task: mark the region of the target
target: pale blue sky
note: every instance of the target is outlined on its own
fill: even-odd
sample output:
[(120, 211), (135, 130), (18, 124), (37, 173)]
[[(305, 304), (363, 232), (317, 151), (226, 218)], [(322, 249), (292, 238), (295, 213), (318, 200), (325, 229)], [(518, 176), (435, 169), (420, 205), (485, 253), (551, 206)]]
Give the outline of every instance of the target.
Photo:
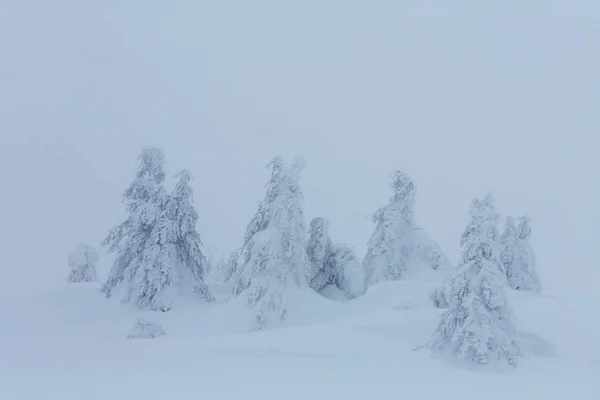
[(12, 0), (3, 4), (0, 19), (0, 167), (3, 172), (2, 270), (21, 282), (36, 276), (32, 288), (62, 281), (67, 273), (67, 255), (80, 239), (97, 246), (107, 230), (124, 216), (120, 195), (134, 174), (136, 156), (143, 145), (158, 145), (165, 150), (170, 176), (183, 167), (193, 170), (202, 237), (217, 253), (226, 253), (240, 244), (245, 227), (262, 195), (268, 172), (262, 168), (274, 155), (303, 155), (308, 163), (303, 179), (307, 219), (320, 215), (332, 220), (334, 239), (352, 244), (361, 256), (373, 227), (365, 217), (388, 200), (387, 175), (400, 168), (414, 177), (418, 186), (416, 218), (455, 260), (471, 197), (493, 190), (502, 215), (529, 213), (533, 220), (533, 239), (545, 288), (552, 292), (582, 292), (597, 285), (595, 280), (580, 277), (582, 273), (598, 275), (599, 262), (595, 252), (600, 236), (600, 162), (598, 157), (600, 118), (600, 6), (593, 2), (510, 1), (494, 6), (480, 2), (406, 2), (306, 1), (293, 7), (271, 2), (128, 1), (91, 2), (58, 0), (52, 2)]

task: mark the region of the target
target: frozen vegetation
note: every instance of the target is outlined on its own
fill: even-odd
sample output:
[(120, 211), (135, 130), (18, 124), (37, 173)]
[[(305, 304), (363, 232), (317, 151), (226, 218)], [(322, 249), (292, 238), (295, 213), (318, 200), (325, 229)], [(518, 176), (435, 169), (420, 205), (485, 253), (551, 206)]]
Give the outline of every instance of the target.
[(67, 280), (68, 283), (97, 282), (97, 274), (96, 265), (99, 259), (99, 254), (90, 246), (84, 243), (80, 243), (70, 255), (68, 261), (70, 270)]
[[(192, 175), (186, 169), (176, 175), (173, 190), (166, 191), (163, 151), (146, 147), (138, 157), (138, 171), (123, 196), (128, 218), (109, 232), (102, 245), (115, 256), (107, 277), (99, 286), (71, 285), (56, 292), (18, 301), (20, 309), (9, 308), (5, 314), (0, 363), (6, 382), (0, 386), (0, 397), (13, 399), (40, 398), (37, 385), (57, 385), (61, 399), (90, 398), (91, 388), (105, 377), (95, 375), (96, 370), (128, 377), (102, 386), (100, 398), (176, 398), (200, 391), (220, 399), (263, 396), (264, 387), (286, 386), (286, 398), (311, 398), (326, 385), (334, 385), (336, 397), (349, 398), (384, 397), (397, 390), (397, 378), (401, 375), (403, 389), (424, 398), (437, 398), (485, 387), (486, 399), (549, 398), (560, 391), (578, 399), (588, 399), (600, 355), (596, 344), (600, 323), (595, 310), (588, 319), (576, 318), (574, 312), (583, 306), (543, 294), (531, 243), (530, 217), (506, 218), (504, 230), (499, 232), (500, 217), (491, 194), (472, 201), (468, 214), (470, 221), (459, 239), (460, 261), (453, 267), (438, 245), (414, 222), (415, 182), (403, 172), (393, 173), (390, 185), (394, 195), (373, 216), (375, 228), (362, 263), (350, 245), (332, 240), (329, 220), (317, 216), (306, 225), (301, 180), (305, 160), (297, 156), (289, 166), (278, 156), (268, 164), (270, 175), (264, 196), (246, 229), (241, 246), (228, 256), (206, 258), (197, 226), (199, 217), (193, 202)], [(81, 243), (69, 257), (69, 283), (96, 283), (99, 255), (91, 246)], [(506, 367), (512, 374), (494, 382), (469, 370), (497, 373)], [(27, 346), (6, 346), (14, 337), (28, 336)], [(99, 298), (97, 288), (108, 299), (116, 298), (125, 305)], [(120, 341), (124, 339), (162, 339), (158, 341)], [(37, 382), (17, 390), (19, 382)]]
[(453, 273), (451, 280), (451, 290), (448, 308), (444, 313), (432, 345), (433, 349), (442, 351), (469, 364), (495, 364), (502, 361), (512, 366), (516, 366), (520, 351), (516, 341), (516, 323), (514, 314), (506, 294), (506, 286), (499, 256), (498, 241), (498, 215), (495, 210), (493, 197), (489, 194), (482, 199), (474, 199), (469, 211), (471, 220), (461, 238), (461, 261)]
[(449, 262), (439, 247), (414, 221), (414, 206), (416, 191), (416, 186), (413, 180), (405, 173), (397, 170), (391, 177), (390, 184), (394, 194), (389, 199), (388, 204), (377, 210), (372, 217), (373, 221), (376, 225), (375, 230), (368, 244), (367, 254), (362, 262), (366, 277), (366, 286), (368, 287), (383, 281), (390, 281), (402, 279), (419, 278), (430, 275), (434, 272), (446, 273), (449, 268)]
[(102, 287), (102, 291), (108, 298), (119, 292), (123, 303), (132, 303), (144, 309), (167, 311), (171, 309), (176, 298), (183, 292), (193, 292), (210, 302), (214, 298), (203, 281), (203, 277), (207, 262), (201, 250), (200, 238), (196, 229), (197, 213), (192, 203), (193, 197), (190, 185), (191, 175), (188, 171), (183, 171), (177, 175), (178, 181), (172, 193), (168, 194), (163, 185), (165, 177), (163, 152), (155, 148), (145, 148), (138, 158), (139, 166), (135, 178), (126, 190), (123, 197), (129, 215), (125, 221), (110, 230), (103, 244), (111, 252), (117, 252), (116, 259), (110, 272)]

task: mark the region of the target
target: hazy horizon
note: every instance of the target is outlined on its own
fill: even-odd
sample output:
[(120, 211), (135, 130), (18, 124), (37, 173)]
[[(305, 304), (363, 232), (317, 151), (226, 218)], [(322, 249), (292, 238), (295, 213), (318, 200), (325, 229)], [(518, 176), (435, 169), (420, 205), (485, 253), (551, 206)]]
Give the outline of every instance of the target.
[(264, 167), (277, 154), (288, 160), (302, 154), (307, 165), (302, 178), (306, 222), (319, 215), (331, 221), (334, 240), (351, 244), (361, 257), (374, 227), (366, 217), (388, 201), (388, 174), (403, 169), (417, 183), (416, 220), (455, 262), (470, 202), (492, 190), (500, 214), (532, 217), (533, 242), (544, 290), (553, 294), (591, 296), (600, 266), (592, 250), (600, 238), (600, 159), (598, 155), (600, 119), (600, 6), (594, 3), (531, 2), (520, 4), (452, 6), (438, 2), (382, 2), (380, 7), (358, 7), (354, 2), (306, 3), (290, 7), (263, 1), (248, 6), (217, 4), (208, 6), (189, 1), (104, 2), (94, 3), (61, 0), (50, 3), (13, 0), (0, 14), (0, 130), (5, 189), (0, 205), (4, 211), (2, 287), (11, 290), (46, 287), (64, 281), (68, 272), (67, 256), (81, 240), (97, 246), (108, 230), (125, 216), (120, 196), (135, 173), (137, 155), (143, 146), (158, 146), (164, 150), (169, 178), (184, 167), (193, 172), (196, 205), (201, 216), (198, 228), (206, 245), (222, 256), (240, 245), (246, 226), (262, 198), (269, 173)]

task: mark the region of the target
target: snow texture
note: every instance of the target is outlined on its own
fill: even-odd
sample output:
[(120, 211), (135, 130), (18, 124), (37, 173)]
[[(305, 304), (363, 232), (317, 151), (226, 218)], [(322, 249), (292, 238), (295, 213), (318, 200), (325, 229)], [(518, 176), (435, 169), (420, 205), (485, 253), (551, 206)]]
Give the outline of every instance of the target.
[(412, 179), (404, 172), (398, 171), (391, 175), (390, 186), (394, 192), (387, 205), (377, 210), (372, 217), (373, 221), (376, 225), (374, 233), (368, 243), (368, 248), (363, 263), (366, 279), (366, 286), (369, 287), (379, 282), (413, 278), (419, 278), (430, 275), (432, 271), (445, 271), (449, 270), (449, 263), (438, 244), (429, 238), (422, 228), (418, 227), (414, 221), (413, 210), (416, 188)]
[(68, 262), (70, 272), (67, 278), (67, 283), (96, 282), (97, 280), (97, 274), (96, 265), (99, 259), (99, 255), (95, 249), (84, 243), (80, 243), (70, 255)]
[(287, 300), (288, 293), (296, 289), (307, 289), (310, 270), (310, 262), (305, 249), (306, 228), (303, 211), (303, 196), (299, 185), (300, 175), (305, 163), (301, 158), (296, 158), (290, 167), (286, 167), (281, 157), (276, 157), (267, 165), (272, 169), (271, 178), (268, 183), (265, 197), (248, 227), (238, 259), (229, 264), (234, 266), (235, 274), (233, 278), (233, 296), (245, 296), (248, 305), (255, 311), (254, 329), (261, 330), (269, 326), (274, 326), (286, 319), (288, 311)]
[(471, 220), (461, 238), (462, 261), (454, 272), (452, 279), (452, 295), (449, 302), (449, 307), (444, 313), (438, 327), (432, 348), (446, 353), (470, 365), (485, 364), (499, 365), (503, 362), (515, 367), (521, 352), (516, 341), (516, 323), (512, 308), (508, 302), (497, 243), (498, 237), (498, 221), (499, 217), (494, 208), (493, 196), (489, 194), (480, 200), (474, 199), (470, 208)]
[(198, 216), (192, 203), (193, 195), (189, 183), (192, 178), (190, 172), (184, 171), (177, 175), (179, 179), (171, 195), (167, 194), (163, 186), (165, 176), (163, 152), (155, 148), (145, 148), (139, 156), (140, 164), (135, 178), (125, 192), (124, 199), (129, 216), (125, 221), (111, 230), (102, 244), (111, 252), (116, 252), (117, 256), (110, 272), (101, 290), (107, 297), (111, 297), (117, 289), (121, 289), (122, 303), (132, 303), (143, 309), (166, 311), (171, 309), (176, 297), (184, 292), (195, 292), (209, 302), (214, 299), (203, 281), (203, 277), (206, 260), (200, 249), (201, 244), (199, 236), (195, 229)]
[[(600, 316), (586, 299), (555, 297), (520, 291), (510, 291), (510, 298), (521, 321), (518, 336), (526, 359), (510, 374), (490, 370), (473, 373), (431, 357), (427, 351), (413, 351), (435, 328), (440, 316), (427, 297), (435, 283), (413, 280), (382, 283), (372, 288), (367, 294), (349, 302), (332, 301), (311, 293), (288, 304), (293, 310), (281, 329), (250, 333), (246, 324), (247, 308), (244, 302), (185, 303), (168, 313), (151, 313), (107, 302), (98, 297), (96, 284), (50, 286), (32, 293), (0, 293), (0, 304), (12, 304), (2, 310), (3, 328), (0, 332), (0, 399), (15, 400), (49, 399), (72, 400), (90, 399), (165, 400), (196, 398), (200, 386), (207, 395), (220, 399), (280, 399), (282, 395), (291, 400), (315, 398), (315, 393), (346, 399), (386, 398), (397, 391), (400, 375), (403, 390), (424, 399), (475, 399), (498, 400), (565, 399), (596, 400), (599, 387), (597, 377), (600, 355), (597, 339), (600, 334)], [(160, 324), (168, 333), (156, 340), (124, 340), (136, 319), (145, 319)]]
[(147, 320), (142, 319), (138, 319), (138, 320), (126, 338), (131, 339), (150, 339), (155, 338), (166, 335), (166, 332), (160, 324), (154, 323)]

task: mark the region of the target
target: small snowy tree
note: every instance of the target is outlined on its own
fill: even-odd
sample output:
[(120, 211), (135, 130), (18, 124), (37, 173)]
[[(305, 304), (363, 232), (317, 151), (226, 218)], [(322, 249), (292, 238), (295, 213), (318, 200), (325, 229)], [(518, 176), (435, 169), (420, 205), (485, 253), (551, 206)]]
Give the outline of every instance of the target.
[(334, 285), (343, 292), (347, 298), (353, 298), (364, 294), (364, 271), (353, 250), (345, 244), (334, 244), (331, 239), (329, 233), (329, 222), (323, 218), (314, 218), (309, 225), (309, 238), (307, 244), (307, 253), (311, 263), (310, 286), (317, 292), (322, 293), (327, 286)]
[(99, 259), (99, 254), (90, 246), (84, 243), (80, 243), (70, 255), (68, 261), (70, 272), (67, 279), (67, 283), (96, 282), (97, 280), (96, 264)]
[(436, 308), (448, 308), (449, 304), (452, 294), (452, 276), (450, 275), (443, 280), (441, 284), (430, 293), (430, 298), (432, 299), (433, 303)]
[(509, 285), (512, 289), (518, 290), (531, 291), (540, 293), (542, 288), (540, 279), (536, 270), (534, 253), (530, 243), (531, 231), (529, 216), (525, 216), (520, 219), (519, 224), (514, 233), (514, 239), (512, 242), (512, 261), (507, 267), (506, 274)]
[(364, 271), (361, 264), (352, 248), (345, 244), (334, 244), (329, 254), (328, 260), (326, 260), (326, 270), (330, 270), (331, 282), (339, 289), (350, 299), (355, 298), (364, 294), (365, 285), (364, 284)]
[(398, 171), (391, 175), (390, 186), (394, 192), (387, 205), (377, 210), (372, 218), (376, 225), (375, 230), (368, 244), (367, 253), (363, 261), (367, 287), (382, 281), (389, 281), (403, 279), (414, 275), (414, 270), (417, 265), (425, 264), (432, 270), (444, 269), (448, 263), (439, 246), (434, 242), (414, 223), (413, 210), (416, 187), (413, 181), (405, 172)]
[(517, 236), (517, 230), (513, 218), (509, 216), (506, 219), (504, 229), (500, 237), (500, 258), (503, 275), (507, 277), (508, 271), (514, 270), (515, 254), (518, 239)]
[(191, 176), (188, 172), (181, 173), (172, 196), (168, 195), (163, 186), (165, 176), (163, 152), (155, 148), (145, 148), (139, 156), (140, 164), (135, 178), (124, 193), (124, 200), (129, 216), (125, 221), (111, 230), (102, 244), (108, 247), (109, 252), (116, 252), (117, 256), (108, 277), (101, 290), (107, 297), (111, 297), (116, 289), (124, 283), (122, 302), (135, 304), (138, 308), (166, 311), (171, 310), (174, 299), (181, 289), (188, 288), (200, 293), (207, 300), (213, 300), (202, 280), (206, 261), (200, 250), (200, 241), (195, 229), (197, 215), (192, 204), (192, 191), (188, 184)]
[(127, 337), (129, 339), (153, 339), (162, 336), (166, 335), (164, 328), (159, 324), (142, 319), (138, 319), (136, 323), (131, 330)]
[(489, 194), (482, 199), (473, 201), (470, 208), (471, 221), (461, 237), (462, 261), (454, 272), (452, 279), (452, 294), (448, 308), (441, 320), (432, 346), (433, 350), (444, 351), (469, 364), (489, 364), (503, 361), (515, 367), (520, 353), (516, 340), (515, 317), (506, 296), (503, 276), (500, 264), (497, 242), (498, 238), (498, 215), (495, 211), (493, 197)]
[(289, 290), (296, 288), (307, 288), (310, 269), (310, 263), (305, 248), (306, 229), (303, 212), (303, 196), (299, 186), (300, 174), (305, 165), (301, 158), (296, 158), (292, 166), (286, 168), (281, 158), (277, 157), (268, 164), (272, 171), (264, 199), (259, 205), (258, 210), (248, 227), (243, 246), (236, 261), (229, 264), (235, 270), (233, 280), (233, 296), (245, 295), (249, 305), (256, 310), (255, 319), (255, 328), (260, 330), (275, 322), (284, 320), (288, 311), (287, 298)]
[(238, 270), (238, 264), (242, 249), (241, 248), (233, 251), (227, 261), (225, 269), (223, 275), (223, 281), (226, 283), (230, 282), (235, 275)]
[(310, 286), (319, 293), (326, 285), (331, 284), (331, 271), (327, 270), (325, 261), (330, 257), (332, 242), (328, 232), (329, 226), (329, 222), (323, 218), (314, 218), (309, 225), (309, 238), (307, 244), (307, 254), (311, 263)]

